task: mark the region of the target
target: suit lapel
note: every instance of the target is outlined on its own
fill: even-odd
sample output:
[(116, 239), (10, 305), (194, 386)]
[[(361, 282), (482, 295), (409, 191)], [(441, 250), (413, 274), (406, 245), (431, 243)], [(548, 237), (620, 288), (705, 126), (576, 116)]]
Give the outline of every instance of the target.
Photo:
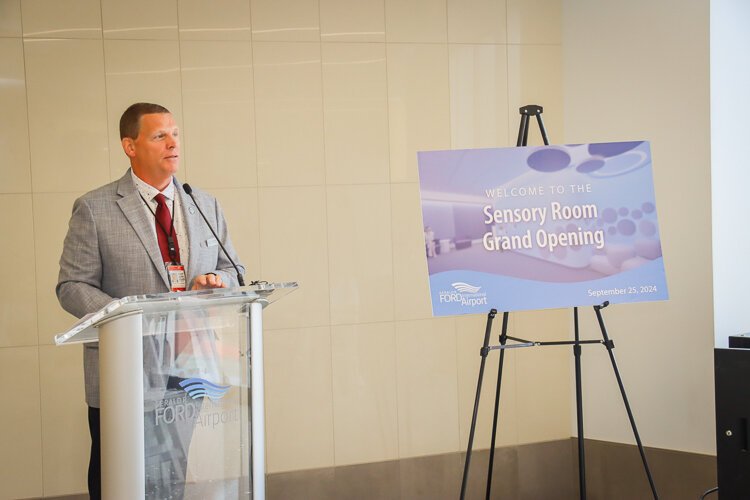
[(190, 196), (185, 193), (179, 182), (175, 179), (176, 189), (177, 194), (180, 198), (180, 204), (182, 208), (182, 214), (184, 218), (188, 241), (190, 248), (187, 270), (188, 274), (187, 279), (188, 286), (192, 283), (196, 276), (196, 271), (198, 262), (200, 242), (200, 233), (199, 229), (201, 224), (205, 224), (197, 210), (195, 204)]
[(144, 246), (156, 269), (169, 290), (169, 280), (153, 230), (154, 219), (148, 216), (143, 204), (143, 202), (132, 180), (130, 170), (118, 181), (118, 188), (117, 193), (122, 197), (116, 202), (138, 236)]

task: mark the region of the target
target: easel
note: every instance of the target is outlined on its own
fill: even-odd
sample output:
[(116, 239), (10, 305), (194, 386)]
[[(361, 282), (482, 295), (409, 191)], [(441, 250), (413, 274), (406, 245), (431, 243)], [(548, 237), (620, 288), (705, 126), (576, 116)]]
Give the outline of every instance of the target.
[[(608, 336), (601, 311), (608, 306), (609, 302), (593, 306), (602, 335), (602, 340), (579, 340), (578, 306), (573, 308), (574, 330), (574, 341), (559, 341), (537, 342), (509, 336), (507, 332), (509, 313), (504, 311), (499, 345), (489, 346), (492, 324), (498, 310), (492, 309), (488, 315), (484, 339), (480, 352), (481, 360), (474, 406), (460, 496), (461, 500), (465, 498), (469, 470), (480, 399), (484, 370), (487, 356), (491, 350), (500, 350), (498, 373), (495, 398), (494, 413), (486, 490), (486, 499), (490, 500), (492, 476), (498, 419), (500, 393), (505, 353), (507, 349), (540, 346), (572, 345), (575, 365), (576, 400), (578, 441), (579, 489), (581, 500), (586, 500), (585, 463), (584, 436), (581, 373), (581, 347), (585, 344), (601, 344), (606, 347), (618, 384), (654, 499), (658, 500), (658, 494), (648, 464), (643, 447), (616, 362), (613, 351), (614, 343)], [(520, 108), (521, 119), (517, 142), (518, 147), (527, 145), (530, 116), (535, 116), (545, 145), (549, 143), (541, 115), (543, 108), (537, 105), (529, 105)], [(509, 340), (516, 343), (508, 344)]]

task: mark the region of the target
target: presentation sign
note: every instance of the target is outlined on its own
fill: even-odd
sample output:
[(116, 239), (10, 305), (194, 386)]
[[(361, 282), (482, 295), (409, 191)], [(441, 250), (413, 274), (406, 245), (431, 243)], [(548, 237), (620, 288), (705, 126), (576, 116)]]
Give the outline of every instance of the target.
[(433, 312), (435, 316), (488, 312), (492, 308), (502, 311), (555, 308), (601, 304), (664, 300), (668, 298), (654, 194), (649, 142), (630, 142), (423, 152), (418, 153), (423, 224)]

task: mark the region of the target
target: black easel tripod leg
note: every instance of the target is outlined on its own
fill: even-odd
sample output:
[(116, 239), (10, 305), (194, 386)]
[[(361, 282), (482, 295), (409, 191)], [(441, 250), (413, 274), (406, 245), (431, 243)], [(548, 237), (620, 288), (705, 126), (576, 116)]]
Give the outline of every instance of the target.
[[(493, 423), (491, 441), (486, 491), (486, 500), (490, 500), (492, 479), (498, 420), (500, 395), (503, 369), (505, 353), (505, 349), (500, 350), (495, 399)], [(500, 339), (500, 344), (505, 345), (507, 341), (507, 329), (509, 313), (504, 311), (503, 317), (502, 328)]]
[(541, 111), (539, 111), (536, 115), (538, 126), (539, 124), (540, 131), (542, 136), (543, 142), (545, 145), (549, 145), (549, 142), (545, 127), (543, 121), (541, 113)]
[(519, 131), (517, 139), (517, 147), (527, 146), (528, 128), (528, 122), (529, 118), (528, 115), (521, 112), (521, 118), (519, 127)]
[(582, 391), (581, 358), (582, 351), (580, 341), (580, 335), (578, 319), (578, 308), (574, 307), (573, 311), (574, 315), (574, 331), (575, 341), (573, 346), (575, 366), (576, 402), (577, 418), (579, 481), (579, 498), (582, 500), (586, 499), (585, 459), (584, 432), (583, 414)]
[(467, 451), (463, 476), (460, 495), (461, 500), (465, 498), (469, 468), (477, 419), (484, 371), (487, 356), (489, 352), (489, 341), (493, 320), (497, 313), (497, 309), (491, 309), (488, 315), (483, 345), (480, 351), (481, 360), (474, 406), (471, 426), (469, 435)]
[(614, 346), (614, 342), (608, 338), (608, 336), (601, 312), (601, 309), (608, 306), (609, 302), (604, 302), (603, 304), (594, 306), (594, 310), (596, 314), (604, 342), (604, 344), (607, 349), (616, 378), (628, 416), (639, 451), (644, 468), (654, 499), (658, 500), (658, 495), (647, 460), (634, 418), (619, 371), (613, 352)]

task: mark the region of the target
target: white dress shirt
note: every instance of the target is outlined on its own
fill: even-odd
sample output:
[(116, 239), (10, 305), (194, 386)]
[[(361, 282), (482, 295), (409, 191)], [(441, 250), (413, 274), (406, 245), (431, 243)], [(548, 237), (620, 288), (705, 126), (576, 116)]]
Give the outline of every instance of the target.
[(187, 264), (189, 260), (189, 242), (187, 234), (183, 210), (180, 201), (180, 197), (176, 195), (174, 182), (171, 180), (167, 187), (162, 191), (150, 185), (141, 179), (131, 170), (131, 174), (135, 185), (140, 194), (148, 205), (144, 204), (144, 209), (148, 214), (149, 218), (154, 220), (152, 226), (154, 238), (158, 241), (156, 230), (155, 213), (158, 203), (154, 198), (159, 193), (163, 194), (167, 200), (167, 206), (174, 221), (174, 230), (177, 237), (180, 253), (180, 261), (185, 267), (186, 276), (188, 275)]

